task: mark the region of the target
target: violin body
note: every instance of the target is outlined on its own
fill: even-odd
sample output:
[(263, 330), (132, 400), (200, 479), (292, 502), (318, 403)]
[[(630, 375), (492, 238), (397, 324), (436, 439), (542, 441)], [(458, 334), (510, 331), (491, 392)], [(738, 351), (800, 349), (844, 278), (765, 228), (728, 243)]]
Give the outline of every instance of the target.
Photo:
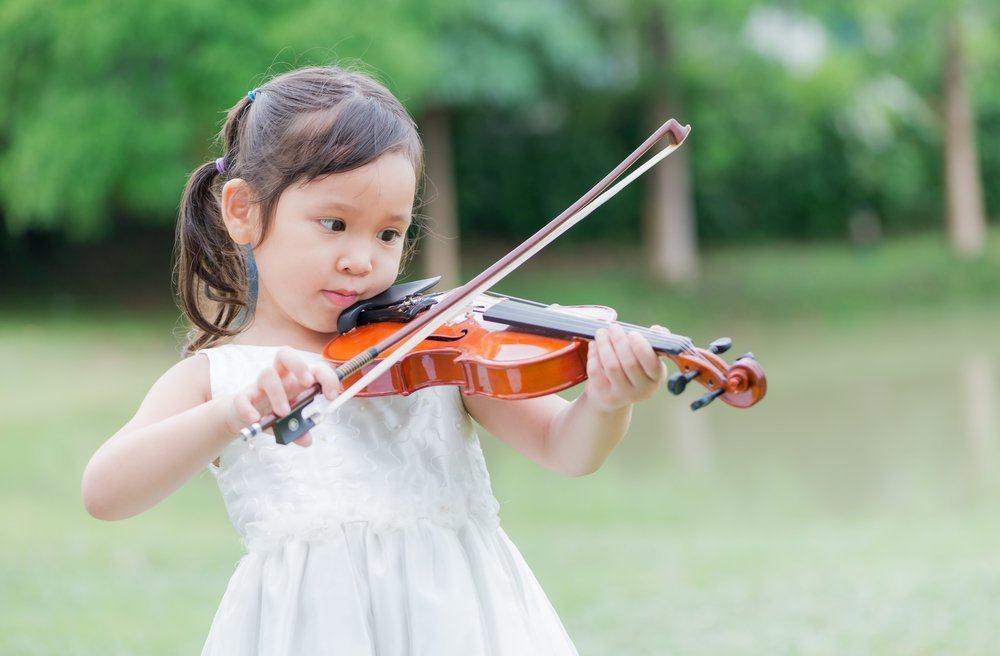
[[(434, 385), (456, 385), (467, 395), (478, 394), (503, 399), (523, 399), (554, 393), (585, 381), (589, 340), (579, 337), (568, 338), (523, 332), (485, 318), (482, 311), (496, 300), (483, 296), (478, 299), (473, 309), (457, 319), (442, 326), (358, 394), (362, 396), (407, 395), (418, 389)], [(324, 358), (338, 366), (402, 328), (405, 323), (393, 321), (382, 321), (360, 325), (330, 341), (323, 350)], [(612, 321), (617, 315), (611, 307), (589, 305), (564, 307), (568, 311)], [(345, 387), (353, 383), (382, 359), (393, 352), (392, 348), (343, 381)]]

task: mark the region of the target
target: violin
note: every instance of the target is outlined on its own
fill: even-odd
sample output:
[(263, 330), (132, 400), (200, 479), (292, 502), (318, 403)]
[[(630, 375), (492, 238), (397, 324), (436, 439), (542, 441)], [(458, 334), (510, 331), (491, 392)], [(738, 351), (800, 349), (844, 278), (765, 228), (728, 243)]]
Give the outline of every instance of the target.
[[(515, 399), (550, 394), (585, 380), (587, 349), (597, 330), (614, 322), (627, 329), (642, 331), (655, 350), (673, 360), (679, 369), (668, 381), (668, 389), (675, 395), (683, 392), (687, 384), (695, 380), (709, 391), (690, 405), (694, 411), (719, 398), (733, 407), (750, 407), (766, 394), (766, 376), (750, 352), (728, 364), (720, 357), (733, 343), (726, 337), (714, 341), (705, 349), (695, 347), (689, 338), (620, 322), (613, 309), (602, 306), (563, 307), (519, 299), (488, 291), (491, 287), (682, 145), (692, 129), (670, 118), (584, 195), (512, 251), (460, 287), (440, 294), (422, 296), (439, 278), (394, 285), (377, 296), (354, 304), (338, 317), (338, 336), (324, 347), (323, 356), (336, 366), (336, 376), (346, 385), (338, 396), (323, 407), (324, 398), (312, 400), (321, 391), (318, 382), (295, 398), (290, 413), (280, 418), (271, 413), (239, 432), (245, 442), (272, 426), (277, 443), (288, 444), (356, 395), (406, 394), (433, 384), (459, 385), (465, 394), (487, 394), (498, 398)], [(665, 139), (668, 144), (630, 173), (625, 174), (648, 150)], [(307, 416), (304, 411), (316, 404), (322, 406)]]
[[(656, 352), (671, 359), (679, 369), (668, 379), (668, 391), (678, 396), (694, 380), (709, 390), (690, 405), (694, 411), (719, 398), (733, 407), (744, 408), (756, 404), (766, 393), (766, 375), (751, 353), (745, 353), (728, 365), (720, 356), (732, 346), (731, 338), (718, 338), (705, 349), (695, 347), (691, 338), (618, 321), (615, 309), (599, 305), (563, 306), (546, 304), (487, 291), (476, 298), (470, 309), (434, 331), (356, 395), (360, 397), (408, 394), (432, 385), (456, 385), (467, 395), (478, 394), (503, 399), (523, 399), (556, 393), (586, 380), (587, 349), (598, 329), (614, 323), (644, 335)], [(422, 294), (439, 281), (439, 277), (396, 285), (370, 299), (360, 301), (343, 311), (338, 321), (339, 335), (327, 343), (321, 355), (338, 367), (400, 330), (402, 326), (441, 301), (443, 294)], [(277, 441), (286, 444), (305, 433), (301, 426), (310, 422), (300, 414), (319, 391), (318, 383), (297, 397), (289, 414), (272, 424)], [(393, 352), (392, 346), (358, 370), (342, 379), (344, 386), (351, 385)]]

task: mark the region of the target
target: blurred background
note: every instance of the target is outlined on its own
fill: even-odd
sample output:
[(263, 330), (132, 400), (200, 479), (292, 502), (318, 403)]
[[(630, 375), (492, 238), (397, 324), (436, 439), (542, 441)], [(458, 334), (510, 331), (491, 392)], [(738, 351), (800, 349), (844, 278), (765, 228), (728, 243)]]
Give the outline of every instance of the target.
[(241, 549), (210, 474), (199, 476), (157, 507), (129, 521), (105, 524), (87, 516), (79, 496), (80, 474), (94, 450), (132, 416), (151, 384), (178, 359), (185, 326), (172, 296), (171, 253), (179, 197), (191, 169), (222, 154), (215, 138), (227, 108), (272, 76), (303, 65), (338, 63), (359, 67), (384, 82), (412, 111), (426, 144), (428, 180), (419, 210), (425, 234), (405, 275), (440, 274), (464, 282), (570, 204), (670, 116), (694, 128), (683, 148), (497, 287), (498, 291), (548, 302), (609, 304), (625, 322), (664, 325), (704, 346), (721, 335), (734, 338), (728, 358), (752, 350), (769, 376), (769, 394), (758, 406), (740, 411), (718, 403), (693, 413), (694, 388), (678, 399), (663, 392), (636, 407), (632, 430), (599, 473), (566, 479), (538, 467), (480, 431), (503, 521), (548, 593), (582, 654), (995, 654), (1000, 615), (999, 412), (1000, 228), (1000, 5), (984, 0), (753, 1), (463, 0), (368, 2), (0, 0), (0, 396), (6, 428), (0, 477), (0, 654), (197, 654)]

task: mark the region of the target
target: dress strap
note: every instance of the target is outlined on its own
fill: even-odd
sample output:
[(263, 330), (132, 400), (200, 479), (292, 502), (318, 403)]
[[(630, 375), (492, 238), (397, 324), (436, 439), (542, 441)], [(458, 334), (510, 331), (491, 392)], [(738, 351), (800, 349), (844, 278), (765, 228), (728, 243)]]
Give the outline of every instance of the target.
[[(234, 393), (240, 389), (246, 379), (246, 373), (249, 368), (245, 354), (235, 345), (222, 345), (197, 350), (194, 355), (202, 353), (209, 359), (211, 397), (214, 399), (224, 395)], [(207, 465), (207, 469), (213, 476), (218, 477), (221, 471), (221, 461), (217, 459)]]
[(236, 345), (227, 344), (198, 350), (194, 354), (203, 353), (209, 358), (210, 372), (210, 385), (212, 399), (228, 394), (232, 394), (239, 390), (247, 381), (247, 376), (252, 375), (250, 364), (247, 360), (247, 355)]

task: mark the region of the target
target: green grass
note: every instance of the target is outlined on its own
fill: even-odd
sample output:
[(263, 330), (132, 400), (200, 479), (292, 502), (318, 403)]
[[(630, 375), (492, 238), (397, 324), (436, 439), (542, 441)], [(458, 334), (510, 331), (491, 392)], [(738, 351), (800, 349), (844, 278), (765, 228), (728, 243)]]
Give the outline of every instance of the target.
[[(1000, 452), (995, 395), (977, 404), (983, 384), (997, 390), (1000, 370), (1000, 262), (995, 238), (986, 259), (974, 264), (959, 262), (927, 236), (861, 255), (835, 247), (770, 247), (709, 253), (700, 285), (672, 293), (643, 282), (627, 253), (593, 254), (585, 270), (558, 253), (504, 283), (501, 291), (560, 303), (602, 302), (616, 306), (625, 321), (663, 323), (703, 344), (724, 333), (735, 339), (733, 354), (752, 349), (769, 375), (769, 395), (758, 407), (740, 411), (716, 404), (696, 414), (666, 392), (637, 407), (632, 431), (597, 474), (571, 480), (540, 469), (481, 432), (504, 526), (537, 574), (582, 654), (961, 654), (994, 654), (1000, 595)], [(149, 512), (124, 522), (103, 523), (86, 516), (79, 498), (80, 474), (93, 450), (131, 416), (152, 381), (176, 359), (175, 316), (168, 311), (137, 313), (37, 305), (4, 312), (0, 321), (1, 384), (7, 437), (0, 472), (0, 654), (197, 654), (241, 549), (211, 478), (204, 474)]]

